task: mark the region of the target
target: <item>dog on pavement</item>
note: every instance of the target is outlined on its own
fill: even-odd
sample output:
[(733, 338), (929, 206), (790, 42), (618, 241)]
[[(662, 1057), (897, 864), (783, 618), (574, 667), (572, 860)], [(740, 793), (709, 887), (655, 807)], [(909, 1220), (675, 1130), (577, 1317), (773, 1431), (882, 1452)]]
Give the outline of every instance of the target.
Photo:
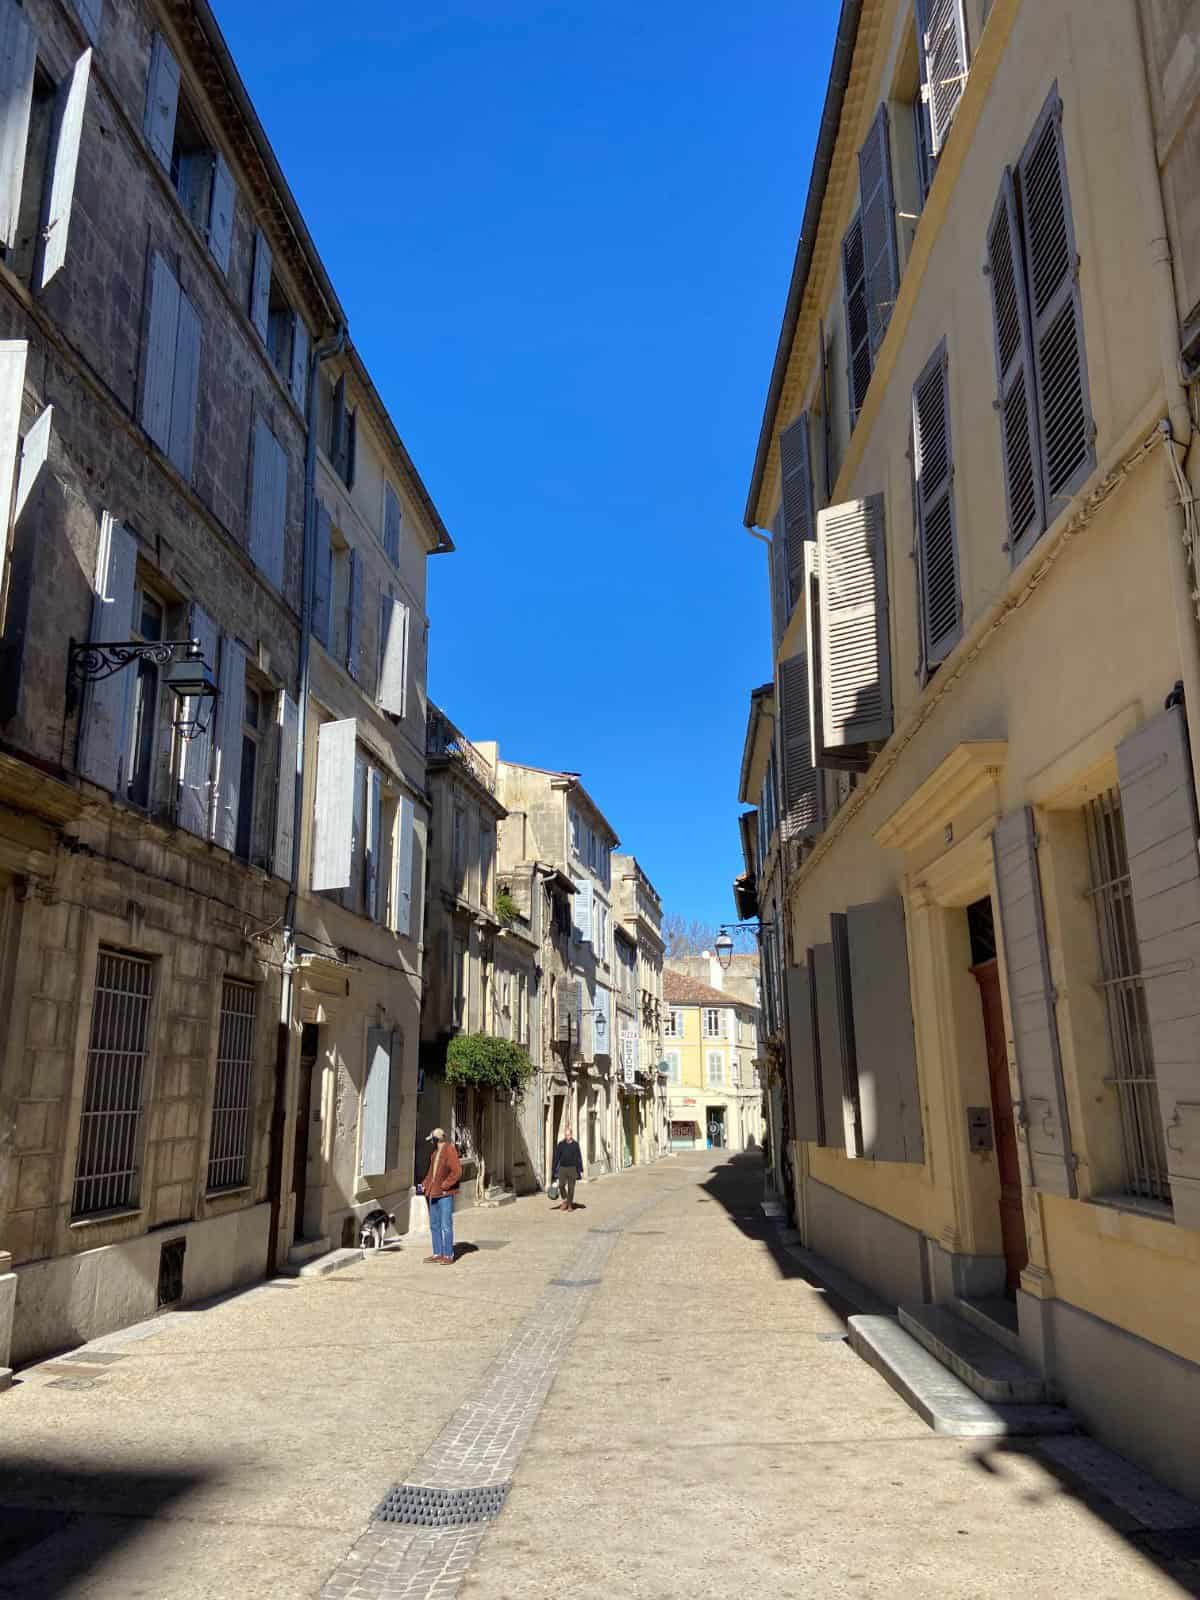
[(389, 1230), (395, 1220), (394, 1215), (386, 1213), (382, 1208), (375, 1208), (362, 1219), (360, 1225), (360, 1248), (377, 1250), (382, 1248)]

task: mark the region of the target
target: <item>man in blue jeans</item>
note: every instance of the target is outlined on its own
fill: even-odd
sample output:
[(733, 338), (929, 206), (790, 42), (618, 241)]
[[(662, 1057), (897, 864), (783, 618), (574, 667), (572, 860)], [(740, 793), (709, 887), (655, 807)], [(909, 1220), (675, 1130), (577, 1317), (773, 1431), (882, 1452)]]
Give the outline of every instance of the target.
[(456, 1148), (446, 1137), (444, 1129), (438, 1127), (427, 1137), (435, 1145), (426, 1177), (420, 1187), (428, 1202), (432, 1240), (432, 1254), (424, 1259), (427, 1264), (454, 1264), (453, 1227), (454, 1198), (458, 1191), (461, 1178), (461, 1164)]

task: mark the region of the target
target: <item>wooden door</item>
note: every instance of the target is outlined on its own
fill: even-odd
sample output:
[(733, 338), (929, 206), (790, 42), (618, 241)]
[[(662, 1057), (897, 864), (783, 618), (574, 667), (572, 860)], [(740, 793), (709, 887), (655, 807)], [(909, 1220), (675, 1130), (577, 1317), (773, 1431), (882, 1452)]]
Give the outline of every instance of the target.
[(299, 1070), (293, 1163), (294, 1224), (294, 1241), (298, 1242), (304, 1238), (305, 1210), (313, 1072), (315, 1064), (313, 1058), (301, 1056)]
[(986, 1044), (994, 1135), (1000, 1183), (1000, 1216), (1009, 1294), (1014, 1294), (1019, 1284), (1020, 1274), (1028, 1259), (1022, 1200), (1018, 1148), (1007, 1057), (998, 965), (994, 958), (971, 968), (980, 988)]

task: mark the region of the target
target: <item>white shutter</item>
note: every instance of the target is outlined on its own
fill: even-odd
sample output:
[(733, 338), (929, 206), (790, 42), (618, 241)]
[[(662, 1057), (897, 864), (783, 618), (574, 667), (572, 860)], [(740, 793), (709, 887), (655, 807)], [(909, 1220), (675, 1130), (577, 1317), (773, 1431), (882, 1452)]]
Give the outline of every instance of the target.
[(351, 548), (349, 556), (349, 569), (346, 667), (355, 680), (361, 677), (361, 656), (363, 575), (361, 558), (358, 551)]
[[(14, 525), (18, 522), (35, 488), (43, 467), (47, 465), (53, 420), (53, 406), (47, 406), (30, 426), (21, 442), (18, 480), (13, 519)], [(0, 449), (5, 449), (5, 442), (0, 439)], [(4, 415), (0, 410), (0, 426)], [(0, 560), (0, 573), (2, 573), (2, 560)]]
[(7, 537), (13, 504), (14, 481), (17, 475), (17, 462), (20, 439), (21, 415), (28, 345), (26, 341), (0, 341), (0, 525), (4, 531), (3, 549), (7, 550)]
[[(180, 713), (185, 718), (200, 716), (206, 720), (205, 732), (180, 742), (181, 760), (178, 825), (203, 838), (211, 837), (212, 791), (211, 782), (214, 735), (214, 702), (188, 700)], [(204, 659), (216, 674), (219, 633), (215, 624), (199, 605), (193, 603), (190, 609), (189, 636), (199, 642)]]
[(837, 749), (886, 739), (892, 731), (892, 710), (883, 497), (877, 495), (826, 508), (818, 514), (819, 640), (822, 701), (822, 732), (827, 745)]
[(268, 335), (270, 287), (273, 257), (270, 247), (261, 231), (256, 229), (255, 236), (250, 311), (251, 321), (265, 343)]
[(180, 293), (172, 391), (170, 433), (167, 453), (184, 478), (190, 482), (192, 474), (195, 426), (199, 387), (201, 348), (201, 325), (198, 313), (186, 295)]
[(381, 1177), (387, 1172), (387, 1138), (389, 1122), (392, 1067), (392, 1030), (378, 1028), (367, 1028), (367, 1062), (360, 1117), (360, 1171), (363, 1177)]
[(308, 391), (308, 367), (310, 351), (310, 339), (307, 326), (297, 314), (294, 318), (290, 381), (291, 393), (297, 405), (302, 412), (306, 412)]
[(287, 480), (286, 454), (263, 418), (259, 417), (255, 422), (250, 539), (251, 559), (277, 589), (282, 589)]
[(36, 274), (36, 286), (43, 289), (64, 265), (93, 52), (89, 48), (78, 60), (58, 88), (49, 172), (41, 220), (42, 236), (39, 245), (40, 259)]
[(397, 716), (404, 716), (406, 708), (409, 608), (393, 596), (384, 594), (381, 605), (381, 619), (384, 629), (381, 657), (379, 692), (378, 699), (382, 710)]
[(351, 718), (320, 725), (318, 740), (312, 883), (313, 891), (348, 888), (351, 878), (356, 740), (356, 720)]
[(371, 919), (379, 919), (379, 905), (383, 884), (387, 881), (382, 872), (383, 861), (382, 835), (382, 775), (378, 769), (372, 766), (367, 768), (367, 806), (366, 815), (364, 912)]
[[(87, 687), (82, 716), (79, 767), (82, 774), (115, 794), (125, 785), (131, 714), (136, 674), (130, 667)], [(130, 634), (136, 567), (136, 542), (133, 535), (107, 513), (103, 514), (94, 585), (93, 609), (89, 640), (113, 642), (126, 640)]]
[(236, 845), (241, 769), (242, 733), (245, 711), (245, 653), (236, 642), (227, 638), (222, 641), (221, 677), (216, 722), (216, 744), (213, 822), (212, 836), (217, 844), (233, 853)]
[(0, 245), (10, 248), (17, 242), (22, 184), (29, 129), (37, 46), (36, 36), (20, 6), (13, 0), (0, 0)]
[(277, 714), (279, 759), (273, 868), (275, 875), (286, 880), (290, 880), (294, 859), (295, 798), (297, 781), (297, 755), (299, 724), (298, 704), (282, 691), (278, 698)]
[(223, 155), (218, 151), (215, 160), (208, 232), (208, 241), (210, 252), (224, 273), (228, 274), (230, 265), (236, 200), (236, 187), (232, 173)]
[(74, 0), (74, 8), (88, 36), (93, 43), (98, 41), (101, 28), (103, 0)]
[(415, 817), (413, 802), (406, 796), (401, 796), (397, 810), (396, 828), (398, 837), (394, 863), (396, 878), (396, 892), (394, 898), (394, 926), (397, 933), (415, 939), (418, 925), (413, 918)]
[(591, 943), (593, 935), (593, 885), (586, 881), (578, 886), (574, 900), (574, 918), (577, 943)]
[(152, 258), (151, 283), (151, 303), (142, 397), (142, 423), (150, 437), (164, 453), (169, 451), (171, 439), (174, 380), (180, 309), (180, 289), (175, 277), (161, 255), (155, 251)]
[(156, 33), (153, 38), (144, 120), (144, 130), (154, 152), (169, 173), (171, 166), (180, 82), (180, 67), (162, 36)]

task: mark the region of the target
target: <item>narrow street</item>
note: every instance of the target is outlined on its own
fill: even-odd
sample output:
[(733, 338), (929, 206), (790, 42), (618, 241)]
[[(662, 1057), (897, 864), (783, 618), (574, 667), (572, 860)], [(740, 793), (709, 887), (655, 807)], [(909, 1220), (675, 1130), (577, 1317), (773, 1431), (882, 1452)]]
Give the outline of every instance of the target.
[[(1062, 1475), (1035, 1443), (1013, 1448), (936, 1437), (842, 1339), (844, 1307), (808, 1278), (762, 1212), (760, 1159), (696, 1153), (585, 1186), (577, 1214), (550, 1213), (543, 1196), (459, 1217), (460, 1260), (452, 1271), (424, 1266), (419, 1247), (396, 1250), (331, 1276), (270, 1282), (201, 1310), (172, 1313), (24, 1371), (2, 1402), (4, 1474), (0, 1492), (0, 1594), (17, 1597), (167, 1597), (171, 1600), (455, 1595), (478, 1599), (706, 1595), (1006, 1597), (1164, 1597), (1196, 1592), (1183, 1566), (1172, 1575), (1154, 1560), (1154, 1540), (1133, 1514)], [(400, 1483), (501, 1489), (512, 1482), (501, 1512), (489, 1524), (441, 1533), (370, 1520), (374, 1508)]]

